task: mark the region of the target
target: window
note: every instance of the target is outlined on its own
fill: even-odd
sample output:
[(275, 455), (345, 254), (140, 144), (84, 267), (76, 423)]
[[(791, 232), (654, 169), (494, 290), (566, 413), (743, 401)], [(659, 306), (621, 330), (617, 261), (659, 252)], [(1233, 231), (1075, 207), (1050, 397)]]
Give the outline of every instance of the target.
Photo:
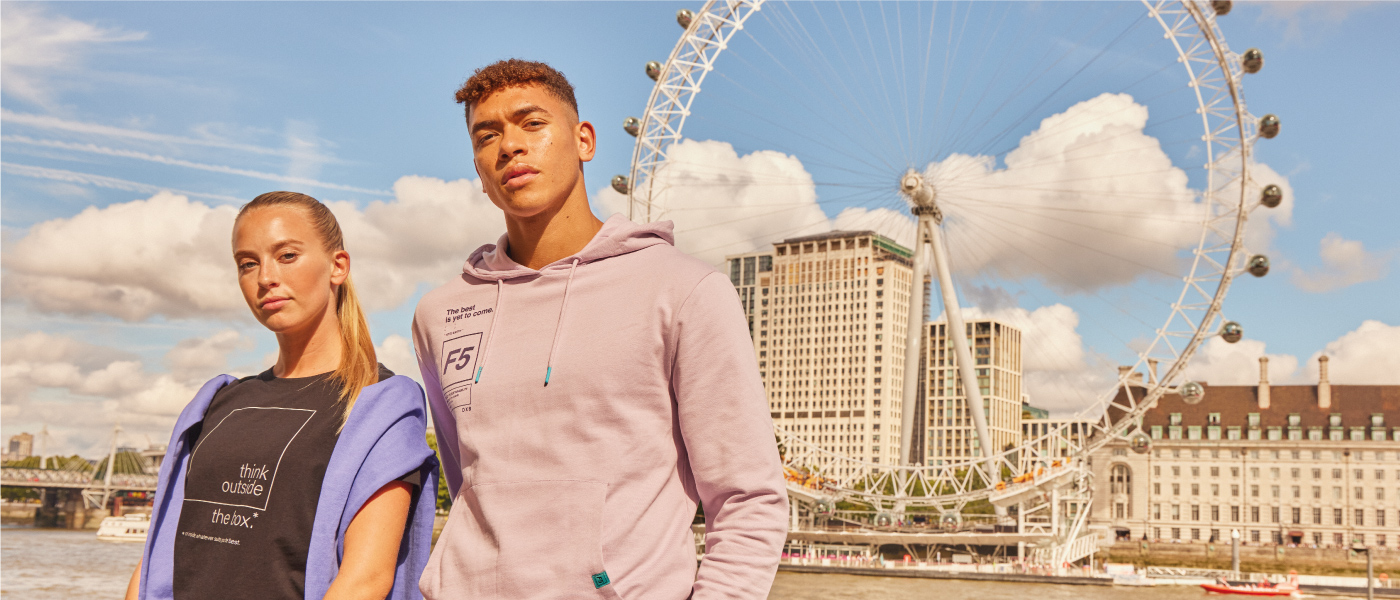
[(1329, 416), (1329, 425), (1333, 427), (1341, 427), (1341, 413), (1331, 413)]
[(1339, 508), (1335, 508), (1333, 511), (1333, 517), (1334, 525), (1343, 525), (1343, 509)]
[(1114, 494), (1131, 494), (1131, 472), (1127, 465), (1119, 464), (1113, 467), (1111, 473), (1111, 492)]
[(1231, 506), (1231, 522), (1240, 522), (1240, 506)]
[(1254, 506), (1250, 507), (1251, 521), (1256, 523), (1260, 522), (1260, 506)]
[(1259, 427), (1260, 423), (1260, 413), (1248, 413), (1247, 418), (1247, 423), (1249, 427), (1254, 428)]
[(1181, 513), (1179, 505), (1173, 504), (1171, 507), (1171, 520), (1180, 520)]
[(1323, 524), (1322, 515), (1322, 509), (1316, 507), (1312, 509), (1313, 518), (1312, 522), (1319, 525)]
[(1213, 477), (1218, 477), (1219, 475), (1219, 467), (1213, 466), (1211, 467), (1210, 468), (1210, 476)]
[(1180, 496), (1180, 483), (1172, 483), (1172, 496)]
[(1221, 425), (1221, 420), (1220, 413), (1208, 413), (1208, 425)]
[(1385, 509), (1376, 509), (1375, 514), (1376, 527), (1382, 527), (1386, 526), (1386, 518), (1385, 520), (1386, 513)]
[(1200, 511), (1198, 505), (1191, 505), (1191, 519), (1194, 521), (1200, 521)]
[(1355, 509), (1354, 514), (1354, 526), (1364, 526), (1364, 517), (1365, 509)]
[[(1159, 520), (1162, 518), (1161, 513), (1161, 504), (1153, 504), (1153, 519)], [(1161, 537), (1158, 533), (1156, 537)]]
[(1295, 427), (1300, 426), (1301, 422), (1301, 417), (1299, 413), (1292, 413), (1288, 415), (1287, 423), (1291, 427)]
[(1211, 521), (1220, 521), (1220, 513), (1218, 505), (1211, 505), (1210, 516)]
[(1191, 496), (1199, 496), (1200, 488), (1200, 484), (1193, 483), (1191, 486)]
[(1271, 507), (1271, 523), (1280, 523), (1280, 507), (1276, 506)]

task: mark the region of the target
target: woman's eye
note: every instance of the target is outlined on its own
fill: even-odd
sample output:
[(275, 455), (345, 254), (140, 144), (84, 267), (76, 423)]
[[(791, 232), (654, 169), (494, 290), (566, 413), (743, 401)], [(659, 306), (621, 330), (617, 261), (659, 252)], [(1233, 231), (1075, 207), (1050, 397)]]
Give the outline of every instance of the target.
[(280, 258), (284, 261), (290, 261), (295, 259), (297, 255), (294, 253), (284, 253)]

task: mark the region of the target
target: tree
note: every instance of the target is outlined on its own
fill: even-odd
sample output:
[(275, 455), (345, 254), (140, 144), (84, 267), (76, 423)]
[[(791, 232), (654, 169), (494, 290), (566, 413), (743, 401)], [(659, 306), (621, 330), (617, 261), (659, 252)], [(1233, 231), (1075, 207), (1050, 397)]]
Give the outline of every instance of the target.
[[(440, 484), (437, 489), (437, 497), (436, 506), (438, 510), (446, 510), (450, 509), (452, 502), (451, 492), (446, 484), (446, 478), (440, 476)], [(430, 432), (426, 434), (427, 443), (434, 451), (440, 466), (442, 463), (441, 456), (434, 433)]]

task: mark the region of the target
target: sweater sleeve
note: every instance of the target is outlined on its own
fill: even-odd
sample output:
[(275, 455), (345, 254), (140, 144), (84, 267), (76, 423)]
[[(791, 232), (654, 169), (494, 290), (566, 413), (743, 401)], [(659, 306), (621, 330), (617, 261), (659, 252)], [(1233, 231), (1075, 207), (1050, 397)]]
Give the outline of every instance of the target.
[(444, 398), (437, 370), (437, 358), (419, 324), (416, 314), (412, 326), (413, 340), (428, 406), (430, 410), (438, 452), (441, 458), (441, 467), (442, 479), (448, 487), (449, 496), (455, 500), (461, 485), (460, 450), (457, 437), (456, 422)]
[(745, 319), (733, 286), (718, 272), (703, 278), (676, 314), (671, 384), (689, 465), (706, 520), (706, 554), (700, 565), (692, 596), (696, 600), (724, 598), (762, 599), (768, 596), (785, 541), (788, 512), (786, 490), (766, 398)]

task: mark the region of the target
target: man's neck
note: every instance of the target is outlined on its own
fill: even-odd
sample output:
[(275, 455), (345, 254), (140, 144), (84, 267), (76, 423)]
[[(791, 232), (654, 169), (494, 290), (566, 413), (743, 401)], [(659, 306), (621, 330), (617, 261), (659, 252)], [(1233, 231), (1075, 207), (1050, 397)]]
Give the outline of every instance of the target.
[(508, 243), (508, 254), (515, 262), (533, 270), (537, 270), (560, 259), (579, 252), (587, 245), (602, 227), (603, 223), (589, 210), (586, 193), (576, 193), (557, 208), (526, 218), (519, 218), (506, 214)]

